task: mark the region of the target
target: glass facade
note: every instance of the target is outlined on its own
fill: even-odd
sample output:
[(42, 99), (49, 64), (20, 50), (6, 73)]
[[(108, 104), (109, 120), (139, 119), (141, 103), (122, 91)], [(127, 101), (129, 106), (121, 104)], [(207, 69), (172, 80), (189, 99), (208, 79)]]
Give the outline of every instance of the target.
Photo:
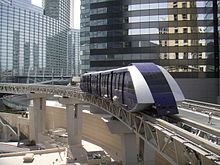
[(68, 48), (67, 53), (68, 51), (67, 58), (67, 75), (78, 76), (80, 75), (80, 30), (75, 29), (71, 29), (68, 33)]
[(81, 16), (80, 35), (80, 59), (82, 63), (81, 65), (81, 69), (82, 73), (83, 73), (87, 72), (90, 68), (90, 1), (88, 0), (81, 0)]
[(66, 75), (67, 71), (67, 34), (69, 30), (70, 20), (70, 1), (68, 0), (45, 0), (43, 1), (44, 13), (45, 15), (53, 19), (54, 25), (50, 26), (51, 27), (52, 27), (51, 33), (52, 31), (52, 36), (47, 37), (47, 48), (46, 53), (47, 51), (46, 61), (46, 65), (47, 65), (46, 69), (48, 73), (52, 73), (55, 76), (61, 76), (59, 75), (65, 76), (69, 76), (71, 75)]
[(65, 14), (69, 12), (69, 1), (56, 0), (56, 2), (59, 6), (58, 10), (60, 15), (56, 18), (53, 18), (50, 14), (45, 14), (47, 8), (53, 8), (53, 3), (45, 3), (45, 10), (36, 6), (32, 5), (30, 0), (5, 0), (0, 2), (0, 82), (16, 82), (18, 77), (23, 77), (27, 79), (29, 77), (42, 77), (60, 76), (62, 72), (66, 74), (67, 52), (67, 33), (69, 25), (69, 14), (65, 15), (66, 20), (63, 20), (63, 15), (61, 9), (65, 8)]
[[(218, 11), (217, 15), (218, 19), (218, 35), (219, 47), (220, 45), (220, 0), (217, 0), (217, 5)], [(220, 57), (220, 52), (219, 55)], [(219, 64), (220, 66), (220, 61)], [(220, 76), (219, 75), (219, 77), (220, 77)], [(219, 89), (220, 89), (220, 88), (219, 87)]]
[(217, 15), (218, 11), (217, 5), (218, 1), (211, 0), (207, 1), (201, 0), (143, 0), (129, 0), (125, 1), (121, 0), (92, 0), (90, 1), (82, 0), (81, 9), (81, 29), (83, 29), (81, 33), (81, 48), (84, 50), (81, 52), (82, 66), (88, 66), (87, 70), (102, 70), (127, 65), (133, 62), (153, 62), (162, 66), (168, 70), (174, 77), (184, 78), (188, 77), (193, 78), (218, 77), (219, 69), (219, 50), (218, 27), (218, 19)]

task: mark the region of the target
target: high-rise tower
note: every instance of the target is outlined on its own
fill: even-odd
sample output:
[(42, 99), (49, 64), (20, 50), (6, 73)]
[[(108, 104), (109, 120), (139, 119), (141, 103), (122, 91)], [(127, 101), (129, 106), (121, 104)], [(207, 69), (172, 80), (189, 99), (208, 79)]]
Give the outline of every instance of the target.
[(58, 32), (59, 33), (57, 33), (51, 37), (47, 37), (47, 44), (48, 46), (46, 52), (47, 50), (47, 70), (49, 70), (55, 75), (59, 75), (60, 73), (63, 77), (67, 72), (67, 34), (69, 29), (70, 19), (70, 1), (68, 0), (45, 0), (43, 1), (44, 13), (45, 15), (55, 19), (56, 21), (55, 27)]
[[(162, 66), (168, 70), (177, 80), (185, 90), (186, 97), (215, 102), (218, 95), (217, 90), (218, 92), (219, 62), (218, 19), (217, 15), (218, 11), (218, 1), (214, 0), (186, 0), (182, 1), (176, 0), (156, 0), (152, 1), (148, 0), (144, 1), (140, 0), (135, 1), (131, 0), (126, 1), (120, 0), (100, 0), (86, 1), (82, 0), (81, 9), (81, 35), (82, 67), (89, 71), (102, 70), (127, 65), (134, 62), (153, 62)], [(205, 90), (208, 82), (209, 84), (209, 91)], [(191, 93), (195, 88), (198, 92)], [(209, 97), (207, 96), (209, 92), (212, 93)]]
[(78, 29), (71, 29), (68, 33), (68, 44), (67, 57), (68, 59), (67, 64), (67, 68), (68, 74), (72, 75), (73, 76), (79, 76), (80, 74), (80, 65), (81, 67), (80, 58), (80, 54), (79, 56), (80, 50), (80, 30)]
[(0, 2), (0, 77), (0, 82), (31, 82), (31, 80), (41, 80), (45, 78), (52, 78), (50, 77), (65, 75), (67, 68), (67, 32), (69, 28), (69, 0), (54, 0), (56, 1), (45, 0), (44, 5), (45, 9), (32, 5), (30, 0), (5, 0)]

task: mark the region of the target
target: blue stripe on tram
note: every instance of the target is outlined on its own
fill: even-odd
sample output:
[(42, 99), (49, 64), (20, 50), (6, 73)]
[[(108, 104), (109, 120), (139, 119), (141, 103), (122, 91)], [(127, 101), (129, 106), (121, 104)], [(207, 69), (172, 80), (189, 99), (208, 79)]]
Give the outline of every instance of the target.
[(170, 113), (178, 113), (177, 105), (173, 94), (171, 89), (164, 75), (158, 67), (153, 63), (136, 63), (138, 64), (133, 63), (132, 65), (136, 66), (143, 76), (148, 85), (153, 97), (158, 115), (160, 116), (162, 115), (166, 115)]

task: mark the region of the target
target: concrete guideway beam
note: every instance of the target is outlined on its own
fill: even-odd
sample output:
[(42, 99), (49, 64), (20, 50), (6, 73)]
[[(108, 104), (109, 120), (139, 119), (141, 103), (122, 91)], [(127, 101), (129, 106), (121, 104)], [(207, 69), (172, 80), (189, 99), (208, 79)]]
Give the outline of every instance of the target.
[(131, 164), (138, 164), (139, 160), (139, 154), (140, 152), (138, 146), (138, 138), (134, 132), (121, 122), (116, 119), (109, 118), (106, 122), (105, 122), (109, 130), (112, 134), (116, 134), (120, 136), (121, 137), (121, 141), (122, 161), (124, 165)]
[(87, 161), (87, 155), (86, 151), (83, 147), (81, 142), (82, 138), (82, 110), (79, 109), (79, 106), (77, 101), (73, 98), (63, 97), (64, 98), (59, 98), (58, 101), (66, 106), (66, 116), (67, 126), (68, 142), (69, 148), (71, 152), (72, 156), (73, 162), (86, 163)]
[(130, 129), (124, 124), (118, 120), (116, 119), (108, 119), (106, 123), (110, 132), (114, 134), (117, 134), (121, 136), (122, 151), (122, 155), (123, 159), (122, 161), (125, 165), (128, 164), (138, 164), (139, 162), (143, 162), (146, 164), (151, 165), (155, 164), (155, 150), (142, 139), (134, 133), (132, 129)]

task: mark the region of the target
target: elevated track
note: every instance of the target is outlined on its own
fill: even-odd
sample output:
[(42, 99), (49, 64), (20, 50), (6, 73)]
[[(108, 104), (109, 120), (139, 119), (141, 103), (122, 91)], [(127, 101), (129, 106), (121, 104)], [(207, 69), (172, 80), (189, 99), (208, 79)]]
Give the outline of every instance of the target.
[[(219, 143), (217, 140), (214, 142), (204, 136), (201, 136), (202, 133), (198, 133), (199, 131), (208, 136), (216, 137), (218, 138), (220, 134), (219, 130), (213, 128), (194, 121), (186, 118), (182, 118), (178, 116), (173, 116), (172, 119), (164, 119), (154, 118), (145, 114), (139, 113), (130, 113), (128, 112), (115, 102), (98, 97), (82, 92), (79, 87), (59, 86), (44, 85), (24, 84), (0, 84), (0, 93), (23, 94), (28, 94), (32, 93), (50, 95), (59, 95), (63, 97), (68, 97), (73, 98), (77, 100), (82, 103), (91, 104), (96, 106), (100, 108), (114, 116), (128, 127), (142, 139), (150, 145), (159, 153), (172, 164), (198, 164), (202, 165), (213, 164), (220, 164), (220, 148)], [(184, 124), (193, 129), (198, 130), (197, 134), (189, 129), (185, 129)]]
[(179, 107), (180, 107), (192, 110), (193, 111), (201, 112), (202, 113), (209, 114), (211, 112), (213, 116), (217, 116), (220, 117), (220, 105), (216, 104), (209, 103), (205, 102), (192, 100), (188, 99), (185, 100), (185, 101), (180, 104), (179, 103)]

